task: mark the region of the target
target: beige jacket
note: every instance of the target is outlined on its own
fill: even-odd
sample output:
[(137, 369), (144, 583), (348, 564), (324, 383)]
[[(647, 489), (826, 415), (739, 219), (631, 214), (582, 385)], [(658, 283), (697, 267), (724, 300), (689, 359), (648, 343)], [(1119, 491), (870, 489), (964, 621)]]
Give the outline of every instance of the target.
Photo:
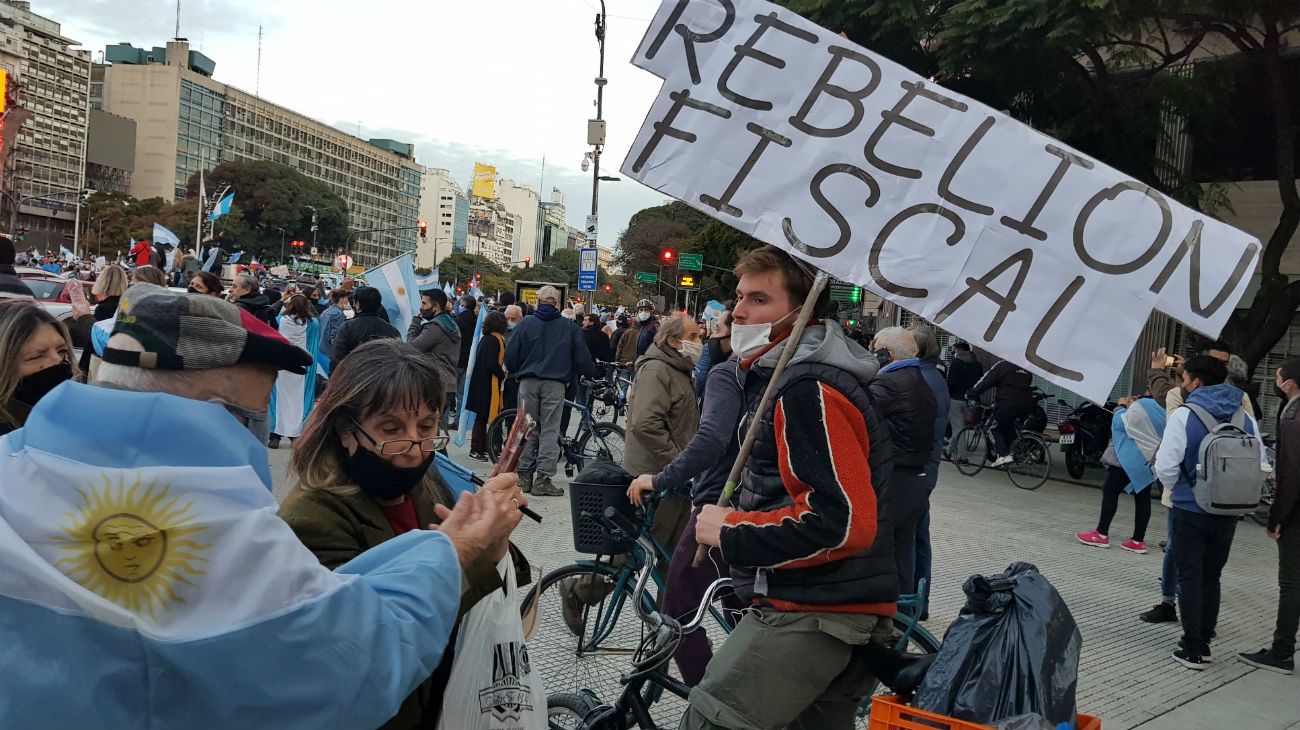
[[(635, 365), (635, 378), (630, 392), (627, 413), (626, 442), (623, 468), (631, 474), (657, 474), (683, 450), (699, 427), (699, 410), (692, 382), (693, 363), (677, 351), (660, 349), (657, 345), (651, 345)], [(634, 337), (634, 331), (630, 330), (623, 338)]]

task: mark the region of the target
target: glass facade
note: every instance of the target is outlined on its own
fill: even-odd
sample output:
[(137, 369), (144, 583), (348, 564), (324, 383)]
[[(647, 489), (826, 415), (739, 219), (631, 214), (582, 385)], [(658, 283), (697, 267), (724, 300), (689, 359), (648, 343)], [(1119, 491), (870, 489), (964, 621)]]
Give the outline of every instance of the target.
[(184, 199), (189, 178), (202, 170), (210, 170), (218, 165), (222, 157), (225, 96), (182, 77), (180, 92), (175, 186), (177, 199)]

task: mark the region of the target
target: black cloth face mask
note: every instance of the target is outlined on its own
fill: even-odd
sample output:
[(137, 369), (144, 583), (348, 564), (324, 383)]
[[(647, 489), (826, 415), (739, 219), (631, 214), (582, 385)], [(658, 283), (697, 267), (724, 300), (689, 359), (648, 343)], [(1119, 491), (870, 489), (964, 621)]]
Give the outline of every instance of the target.
[(72, 378), (72, 368), (70, 363), (62, 362), (28, 375), (22, 378), (13, 392), (13, 398), (30, 406), (35, 406), (40, 399), (60, 384)]
[(346, 449), (341, 449), (341, 463), (351, 479), (362, 491), (378, 500), (390, 500), (399, 498), (414, 489), (425, 475), (436, 456), (436, 452), (426, 454), (423, 462), (419, 466), (408, 468), (400, 468), (393, 465), (378, 454), (358, 444), (355, 454), (348, 454)]

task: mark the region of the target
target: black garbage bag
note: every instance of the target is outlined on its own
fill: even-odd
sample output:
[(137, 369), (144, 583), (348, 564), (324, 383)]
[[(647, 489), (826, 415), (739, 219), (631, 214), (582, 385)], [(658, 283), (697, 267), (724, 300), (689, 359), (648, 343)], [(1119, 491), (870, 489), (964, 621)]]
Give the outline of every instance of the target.
[(1002, 720), (1037, 713), (1052, 724), (1075, 722), (1078, 666), (1082, 640), (1080, 631), (1062, 597), (1033, 564), (1016, 562), (1000, 575), (970, 577), (963, 586), (969, 601), (945, 634), (940, 653), (914, 698), (914, 707), (971, 722), (992, 725)]

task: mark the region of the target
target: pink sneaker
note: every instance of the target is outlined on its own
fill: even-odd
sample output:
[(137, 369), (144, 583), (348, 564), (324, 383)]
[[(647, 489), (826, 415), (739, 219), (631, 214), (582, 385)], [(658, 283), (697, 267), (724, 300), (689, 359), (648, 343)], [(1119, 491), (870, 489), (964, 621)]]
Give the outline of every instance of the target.
[(1076, 534), (1076, 538), (1080, 543), (1094, 547), (1107, 548), (1111, 545), (1108, 537), (1101, 534), (1095, 530), (1089, 532)]
[(1133, 540), (1131, 538), (1120, 546), (1123, 549), (1138, 554), (1146, 554), (1147, 550), (1145, 542)]

